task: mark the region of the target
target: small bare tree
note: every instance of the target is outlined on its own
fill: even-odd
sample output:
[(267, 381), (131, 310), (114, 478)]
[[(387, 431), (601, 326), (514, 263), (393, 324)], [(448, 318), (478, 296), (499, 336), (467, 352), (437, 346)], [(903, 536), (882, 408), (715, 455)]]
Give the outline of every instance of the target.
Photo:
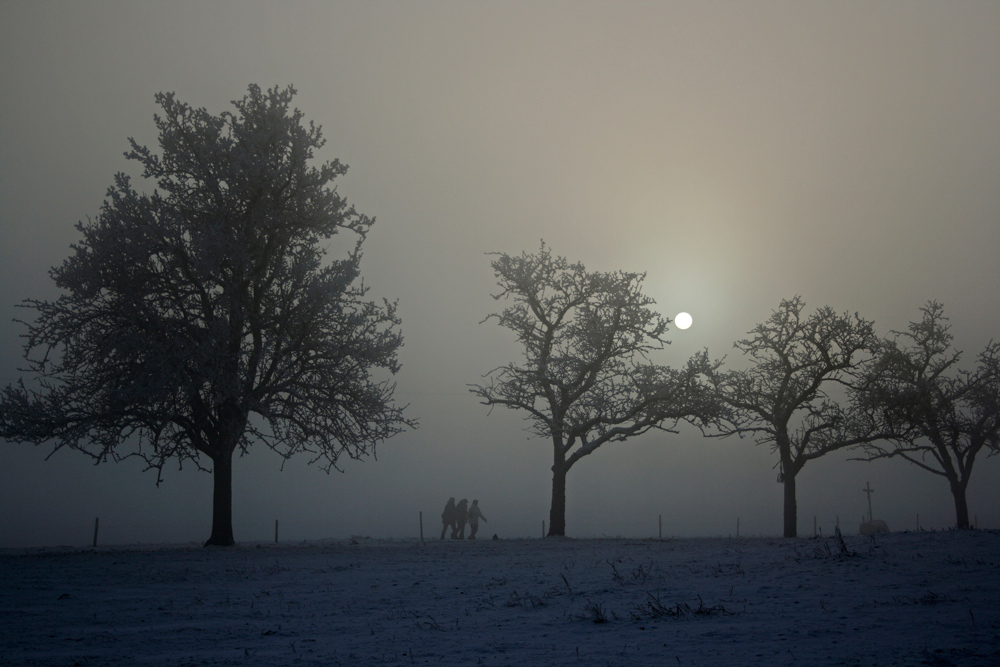
[(830, 388), (849, 385), (862, 357), (874, 349), (878, 341), (871, 322), (854, 315), (839, 315), (826, 306), (806, 317), (803, 313), (806, 303), (798, 296), (781, 302), (768, 320), (749, 332), (749, 337), (734, 344), (753, 364), (745, 370), (731, 370), (717, 375), (715, 380), (724, 400), (733, 411), (732, 427), (723, 431), (723, 436), (735, 433), (752, 435), (758, 444), (767, 444), (778, 454), (779, 481), (784, 489), (784, 537), (797, 536), (796, 477), (806, 463), (834, 451), (867, 441), (875, 436), (873, 432), (861, 432)]
[(853, 395), (859, 415), (867, 420), (866, 429), (884, 432), (887, 438), (864, 444), (865, 460), (899, 457), (947, 480), (955, 502), (956, 526), (962, 530), (970, 527), (966, 494), (976, 457), (985, 450), (990, 456), (1000, 451), (1000, 344), (991, 341), (979, 355), (975, 371), (959, 369), (961, 353), (952, 346), (953, 339), (941, 303), (931, 301), (921, 308), (922, 316), (920, 322), (911, 322), (906, 332), (893, 331)]
[(573, 465), (606, 443), (619, 442), (654, 429), (672, 432), (680, 420), (703, 425), (718, 416), (722, 409), (706, 377), (716, 368), (704, 353), (692, 358), (680, 371), (648, 362), (647, 354), (664, 346), (668, 321), (650, 309), (655, 302), (641, 292), (642, 274), (588, 272), (581, 263), (571, 264), (564, 258), (553, 256), (543, 242), (538, 253), (515, 256), (500, 253), (492, 263), (501, 290), (493, 299), (514, 302), (500, 313), (487, 316), (513, 332), (524, 348), (524, 360), (489, 371), (486, 384), (470, 385), (470, 391), (489, 406), (499, 405), (526, 412), (533, 434), (550, 439), (553, 450), (552, 495), (548, 536), (565, 535), (566, 477)]

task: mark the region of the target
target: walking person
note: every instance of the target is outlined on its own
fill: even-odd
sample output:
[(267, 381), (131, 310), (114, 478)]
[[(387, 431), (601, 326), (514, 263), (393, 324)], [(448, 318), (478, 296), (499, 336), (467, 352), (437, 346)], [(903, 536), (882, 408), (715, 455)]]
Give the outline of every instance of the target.
[(441, 516), (443, 526), (440, 540), (443, 540), (448, 529), (450, 527), (454, 536), (456, 529), (455, 523), (456, 519), (456, 509), (455, 498), (451, 497), (447, 502)]
[(478, 500), (474, 499), (466, 514), (470, 529), (470, 533), (468, 539), (472, 540), (476, 539), (476, 535), (480, 518), (484, 522), (488, 522), (486, 518), (482, 513), (478, 504)]
[(455, 517), (455, 522), (456, 526), (453, 530), (452, 535), (452, 539), (464, 539), (465, 527), (467, 521), (468, 503), (467, 499), (463, 499), (456, 504)]

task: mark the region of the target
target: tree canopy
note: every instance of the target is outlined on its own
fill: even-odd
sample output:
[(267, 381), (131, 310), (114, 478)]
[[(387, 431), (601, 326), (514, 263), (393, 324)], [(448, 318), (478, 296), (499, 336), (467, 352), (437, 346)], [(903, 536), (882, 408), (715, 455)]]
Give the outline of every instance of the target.
[(832, 451), (865, 442), (876, 436), (872, 433), (853, 430), (846, 399), (835, 395), (831, 387), (846, 387), (859, 368), (859, 362), (876, 348), (878, 340), (872, 323), (854, 314), (838, 314), (828, 307), (821, 307), (809, 316), (804, 315), (805, 302), (797, 296), (783, 301), (768, 319), (749, 332), (749, 337), (733, 344), (749, 359), (751, 366), (742, 370), (730, 370), (716, 376), (716, 384), (732, 411), (733, 426), (726, 434), (737, 433), (751, 435), (758, 444), (768, 445), (778, 454), (779, 480), (784, 486), (784, 537), (795, 537), (797, 532), (796, 477), (806, 463)]
[(947, 480), (955, 503), (956, 527), (970, 528), (966, 492), (977, 456), (984, 451), (989, 454), (1000, 452), (1000, 343), (991, 341), (978, 356), (976, 367), (972, 371), (960, 369), (961, 353), (953, 347), (953, 339), (941, 303), (930, 301), (922, 307), (920, 321), (910, 323), (906, 332), (895, 331), (884, 342), (877, 357), (863, 377), (863, 382), (853, 394), (863, 429), (883, 431), (887, 437), (864, 445), (866, 460), (899, 457)]
[[(139, 456), (160, 475), (167, 461), (211, 462), (214, 475), (213, 528), (207, 544), (232, 545), (231, 496), (232, 455), (260, 441), (286, 458), (304, 451), (329, 471), (342, 455), (361, 457), (374, 451), (375, 444), (413, 424), (393, 402), (394, 385), (386, 378), (399, 370), (397, 351), (402, 343), (395, 303), (368, 301), (360, 276), (361, 245), (374, 220), (355, 211), (330, 184), (348, 169), (336, 159), (314, 165), (314, 152), (325, 144), (321, 130), (291, 106), (294, 88), (266, 90), (250, 85), (247, 95), (217, 116), (178, 101), (172, 93), (156, 94), (159, 154), (131, 140), (127, 158), (142, 165), (142, 177), (156, 183), (152, 194), (137, 193), (126, 174), (118, 173), (98, 216), (76, 225), (81, 237), (64, 263), (50, 272), (62, 294), (54, 301), (27, 300), (23, 306), (37, 313), (26, 334), (27, 371), (35, 380), (5, 387), (0, 400), (0, 434), (9, 439), (80, 450), (99, 462)], [(324, 242), (347, 232), (337, 258), (329, 257)]]
[(513, 332), (525, 353), (521, 363), (511, 362), (486, 374), (486, 384), (471, 385), (471, 390), (486, 406), (498, 405), (524, 411), (535, 435), (550, 439), (553, 449), (553, 491), (548, 535), (565, 535), (566, 474), (572, 466), (606, 443), (619, 442), (654, 429), (669, 431), (681, 420), (704, 424), (719, 415), (720, 408), (710, 385), (704, 380), (714, 367), (704, 352), (688, 361), (682, 370), (653, 364), (646, 355), (663, 347), (669, 321), (652, 310), (653, 300), (641, 292), (643, 274), (588, 272), (581, 263), (570, 264), (565, 258), (553, 256), (544, 242), (537, 253), (517, 256), (498, 254), (492, 264), (500, 289), (493, 299), (511, 302), (508, 307), (487, 317)]

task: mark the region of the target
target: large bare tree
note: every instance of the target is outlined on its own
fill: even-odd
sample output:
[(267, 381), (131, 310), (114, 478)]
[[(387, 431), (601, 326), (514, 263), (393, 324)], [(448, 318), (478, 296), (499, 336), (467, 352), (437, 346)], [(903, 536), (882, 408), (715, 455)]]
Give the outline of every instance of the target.
[(906, 332), (893, 331), (854, 394), (858, 412), (869, 421), (865, 428), (886, 432), (890, 437), (864, 445), (866, 460), (899, 457), (947, 480), (954, 499), (957, 528), (970, 528), (966, 494), (976, 457), (983, 452), (992, 455), (1000, 451), (1000, 344), (991, 341), (979, 355), (975, 369), (970, 371), (959, 368), (961, 353), (952, 346), (953, 339), (941, 303), (931, 301), (921, 308), (922, 316), (920, 322), (911, 322)]
[(735, 427), (723, 432), (751, 435), (758, 444), (767, 444), (778, 454), (779, 482), (783, 484), (783, 535), (794, 538), (797, 534), (796, 477), (806, 463), (836, 450), (866, 442), (875, 437), (874, 432), (858, 430), (850, 415), (845, 391), (836, 391), (834, 387), (847, 387), (863, 359), (868, 358), (878, 342), (872, 323), (855, 315), (839, 315), (826, 306), (806, 317), (804, 300), (798, 296), (782, 301), (766, 322), (759, 324), (749, 332), (749, 337), (733, 344), (749, 359), (749, 367), (742, 370), (730, 370), (717, 375), (715, 382), (732, 411)]
[(493, 298), (512, 303), (501, 312), (487, 316), (512, 331), (525, 350), (521, 363), (512, 362), (487, 373), (485, 384), (472, 385), (470, 390), (489, 406), (497, 405), (524, 411), (534, 434), (549, 439), (553, 450), (551, 507), (548, 536), (564, 536), (566, 527), (566, 477), (572, 466), (608, 442), (619, 442), (654, 429), (670, 431), (682, 420), (703, 425), (718, 416), (721, 408), (706, 377), (715, 367), (704, 352), (688, 361), (685, 367), (678, 370), (650, 363), (646, 355), (663, 347), (669, 322), (651, 309), (655, 302), (641, 292), (642, 274), (588, 272), (581, 263), (570, 264), (565, 258), (553, 256), (544, 243), (537, 253), (514, 256), (500, 253), (492, 264), (501, 291)]
[[(376, 444), (410, 424), (392, 400), (394, 385), (384, 378), (398, 370), (397, 351), (402, 343), (394, 304), (369, 302), (359, 281), (360, 246), (374, 220), (354, 211), (330, 184), (348, 169), (336, 160), (312, 166), (314, 151), (325, 144), (319, 127), (303, 123), (302, 112), (289, 106), (296, 91), (250, 87), (247, 95), (218, 116), (177, 101), (172, 93), (155, 95), (163, 114), (154, 116), (161, 154), (132, 141), (126, 157), (139, 163), (156, 188), (150, 195), (135, 191), (126, 175), (118, 173), (97, 218), (76, 225), (82, 237), (67, 260), (50, 273), (62, 293), (55, 301), (27, 300), (24, 306), (38, 314), (27, 326), (25, 354), (31, 379), (6, 387), (0, 399), (0, 434), (9, 439), (83, 451), (99, 462), (137, 456), (160, 475), (167, 460), (210, 462), (214, 478), (212, 531), (206, 545), (232, 545), (232, 459), (259, 440), (286, 458), (305, 451), (329, 471), (343, 454), (356, 458), (372, 452)], [(328, 258), (324, 243), (342, 232), (348, 235), (338, 259)]]

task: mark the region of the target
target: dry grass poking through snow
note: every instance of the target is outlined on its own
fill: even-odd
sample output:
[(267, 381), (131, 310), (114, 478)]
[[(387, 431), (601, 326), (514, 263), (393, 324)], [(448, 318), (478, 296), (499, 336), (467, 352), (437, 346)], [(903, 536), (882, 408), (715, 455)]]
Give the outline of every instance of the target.
[(1000, 665), (1000, 531), (923, 533), (822, 539), (521, 540), (468, 542), (328, 541), (297, 545), (250, 545), (218, 550), (187, 547), (60, 549), (0, 552), (0, 663), (7, 665), (599, 665)]

